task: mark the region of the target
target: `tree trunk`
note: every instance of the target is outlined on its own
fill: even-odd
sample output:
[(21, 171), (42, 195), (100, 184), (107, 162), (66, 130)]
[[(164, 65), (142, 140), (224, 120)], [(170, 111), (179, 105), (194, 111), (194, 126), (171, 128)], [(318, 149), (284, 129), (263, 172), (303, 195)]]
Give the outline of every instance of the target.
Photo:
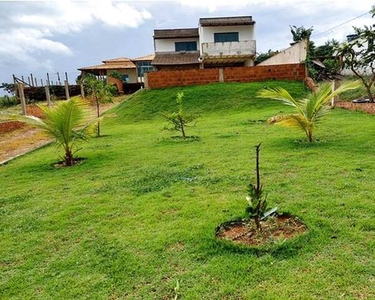
[(180, 123), (182, 135), (185, 140), (186, 136), (183, 123), (181, 119), (180, 118)]
[(308, 140), (310, 143), (313, 142), (312, 130), (311, 132), (311, 130), (307, 130), (306, 132)]
[(371, 90), (371, 86), (370, 86), (366, 84), (365, 85), (366, 89), (370, 102), (373, 103), (374, 101), (374, 100)]
[(74, 160), (72, 152), (70, 148), (68, 146), (65, 150), (65, 162), (66, 166), (72, 166), (74, 164)]
[[(100, 103), (97, 97), (95, 97), (96, 101), (97, 111), (97, 116), (99, 119), (100, 115)], [(97, 130), (97, 137), (100, 137), (100, 122), (98, 119)]]
[(260, 221), (258, 216), (254, 216), (256, 217), (254, 219), (256, 224), (257, 230), (262, 231), (261, 224), (260, 226)]

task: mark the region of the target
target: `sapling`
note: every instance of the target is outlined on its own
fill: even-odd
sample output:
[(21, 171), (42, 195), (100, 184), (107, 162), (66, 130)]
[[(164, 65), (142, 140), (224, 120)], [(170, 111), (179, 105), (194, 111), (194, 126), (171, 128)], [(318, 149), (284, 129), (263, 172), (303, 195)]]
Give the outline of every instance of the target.
[(257, 230), (262, 231), (260, 220), (264, 215), (267, 207), (267, 203), (266, 198), (267, 198), (267, 194), (264, 195), (263, 188), (260, 178), (259, 158), (260, 148), (261, 143), (255, 146), (256, 151), (256, 183), (255, 185), (250, 182), (248, 190), (248, 195), (246, 199), (248, 203), (246, 210), (250, 218), (254, 219), (256, 226)]
[(164, 129), (172, 131), (177, 131), (181, 132), (183, 140), (184, 139), (186, 138), (186, 127), (191, 127), (195, 125), (196, 124), (190, 125), (193, 121), (197, 120), (195, 119), (198, 117), (192, 114), (187, 114), (184, 112), (183, 105), (183, 101), (184, 93), (180, 91), (177, 95), (176, 103), (178, 104), (179, 108), (178, 112), (166, 113), (161, 114), (166, 118), (166, 120), (173, 126), (169, 127), (166, 126)]

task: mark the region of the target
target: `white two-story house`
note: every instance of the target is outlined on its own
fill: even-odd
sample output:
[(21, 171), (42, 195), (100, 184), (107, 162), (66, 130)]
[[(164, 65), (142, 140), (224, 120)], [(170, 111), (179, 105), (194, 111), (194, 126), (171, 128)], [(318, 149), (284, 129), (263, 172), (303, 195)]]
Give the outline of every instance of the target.
[(205, 68), (237, 66), (252, 66), (256, 52), (255, 31), (255, 21), (253, 21), (251, 16), (236, 17), (200, 18), (198, 28), (176, 29), (164, 29), (154, 30), (154, 41), (155, 57), (151, 64), (158, 70)]

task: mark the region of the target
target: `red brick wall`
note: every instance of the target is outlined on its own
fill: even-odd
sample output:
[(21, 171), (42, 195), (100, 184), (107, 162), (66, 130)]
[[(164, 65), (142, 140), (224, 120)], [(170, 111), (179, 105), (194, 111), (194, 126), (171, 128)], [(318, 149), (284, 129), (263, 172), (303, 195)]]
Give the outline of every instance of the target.
[[(223, 68), (224, 82), (250, 82), (266, 80), (299, 80), (303, 81), (306, 76), (306, 69), (304, 64), (286, 64), (284, 65), (258, 66), (252, 67), (239, 67)], [(146, 88), (161, 88), (177, 86), (199, 85), (211, 83), (215, 82), (219, 82), (219, 68), (211, 69), (197, 69), (173, 71), (165, 71), (151, 72), (147, 73), (147, 83)]]
[(149, 88), (158, 88), (178, 86), (198, 85), (211, 83), (214, 82), (219, 82), (219, 69), (191, 69), (189, 70), (163, 71), (151, 72), (147, 73), (147, 82)]

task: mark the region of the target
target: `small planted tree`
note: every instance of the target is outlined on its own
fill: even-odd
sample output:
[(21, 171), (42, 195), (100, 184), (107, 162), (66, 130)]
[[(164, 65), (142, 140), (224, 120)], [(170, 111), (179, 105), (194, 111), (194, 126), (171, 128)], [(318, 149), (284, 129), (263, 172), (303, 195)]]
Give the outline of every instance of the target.
[(64, 150), (64, 155), (63, 159), (66, 166), (72, 166), (76, 161), (75, 153), (77, 149), (76, 145), (79, 140), (86, 140), (92, 128), (92, 122), (86, 122), (89, 114), (89, 108), (87, 104), (84, 100), (77, 98), (73, 98), (69, 100), (56, 103), (52, 108), (40, 106), (44, 113), (43, 119), (32, 116), (25, 116), (5, 114), (0, 115), (0, 120), (14, 119), (23, 122), (25, 122), (33, 126), (40, 128), (54, 139), (55, 143)]
[(181, 132), (183, 140), (184, 139), (186, 139), (186, 128), (194, 126), (196, 124), (190, 124), (195, 121), (197, 117), (198, 116), (196, 116), (192, 114), (186, 114), (184, 111), (183, 106), (183, 102), (184, 94), (185, 93), (181, 92), (177, 94), (176, 104), (177, 103), (179, 107), (179, 108), (178, 112), (166, 113), (161, 114), (166, 118), (166, 119), (171, 126), (170, 127), (166, 126), (165, 128), (166, 130), (175, 131)]
[(263, 193), (263, 189), (260, 178), (259, 156), (261, 143), (255, 146), (256, 152), (256, 185), (250, 183), (248, 189), (248, 195), (246, 198), (248, 204), (246, 210), (250, 218), (254, 220), (257, 230), (261, 231), (262, 230), (260, 222), (261, 219), (264, 215), (266, 211), (267, 207), (267, 200), (266, 202), (267, 195)]
[(105, 80), (98, 80), (94, 77), (87, 77), (89, 78), (83, 80), (85, 86), (88, 93), (95, 103), (96, 104), (96, 108), (98, 120), (97, 125), (97, 137), (100, 137), (100, 120), (99, 118), (101, 113), (100, 110), (100, 104), (103, 103), (109, 103), (113, 102), (113, 93), (114, 95), (116, 89), (115, 87), (108, 84), (107, 84)]
[(268, 98), (278, 100), (285, 104), (294, 108), (295, 113), (293, 113), (271, 117), (268, 121), (269, 124), (279, 124), (286, 127), (292, 127), (297, 128), (305, 132), (306, 135), (309, 142), (313, 142), (313, 134), (317, 124), (321, 121), (322, 117), (328, 113), (329, 104), (332, 98), (345, 91), (355, 89), (359, 87), (360, 83), (356, 81), (341, 86), (333, 92), (331, 84), (324, 84), (320, 86), (316, 92), (309, 93), (305, 99), (297, 100), (292, 97), (287, 90), (279, 87), (277, 88), (270, 88), (261, 90), (258, 94), (258, 98)]

